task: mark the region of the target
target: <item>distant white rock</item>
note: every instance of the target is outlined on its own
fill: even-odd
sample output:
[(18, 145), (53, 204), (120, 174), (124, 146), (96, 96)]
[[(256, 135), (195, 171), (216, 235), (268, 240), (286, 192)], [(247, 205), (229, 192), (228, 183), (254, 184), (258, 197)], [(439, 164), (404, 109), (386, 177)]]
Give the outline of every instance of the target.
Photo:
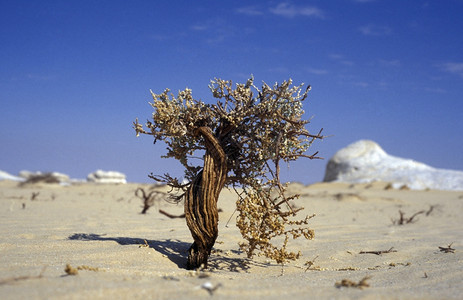
[(375, 142), (368, 140), (360, 140), (338, 151), (329, 161), (327, 165), (324, 180), (326, 182), (334, 181), (356, 183), (365, 183), (377, 181), (391, 182), (396, 187), (406, 185), (412, 189), (463, 190), (463, 171), (458, 171), (441, 169), (437, 169), (416, 161), (397, 157), (389, 155)]
[(20, 177), (12, 175), (6, 172), (0, 170), (0, 180), (4, 180), (19, 181), (24, 181), (24, 179)]
[(126, 179), (126, 175), (122, 173), (114, 171), (106, 171), (98, 170), (89, 174), (87, 177), (87, 181), (91, 182), (100, 183), (120, 183), (124, 184), (127, 183)]
[(54, 183), (65, 184), (69, 183), (70, 179), (68, 175), (62, 173), (56, 172), (49, 172), (43, 173), (39, 171), (35, 172), (33, 172), (24, 170), (19, 172), (19, 177), (23, 178), (26, 182), (31, 183), (36, 183), (40, 182), (47, 183)]

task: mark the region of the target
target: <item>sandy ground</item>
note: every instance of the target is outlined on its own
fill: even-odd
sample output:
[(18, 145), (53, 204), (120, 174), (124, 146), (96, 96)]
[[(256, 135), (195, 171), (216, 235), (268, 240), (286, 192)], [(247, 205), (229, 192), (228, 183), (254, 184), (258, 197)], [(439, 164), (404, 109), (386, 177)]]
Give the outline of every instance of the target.
[[(302, 195), (298, 204), (305, 207), (304, 214), (317, 214), (310, 222), (316, 234), (315, 240), (293, 240), (291, 246), (302, 251), (303, 257), (282, 267), (259, 257), (249, 261), (239, 250), (240, 233), (234, 224), (236, 216), (226, 225), (234, 211), (236, 196), (228, 190), (224, 190), (219, 201), (220, 213), (219, 237), (210, 260), (209, 271), (198, 272), (185, 270), (186, 252), (192, 240), (184, 219), (171, 219), (157, 212), (160, 208), (173, 214), (182, 214), (182, 205), (173, 205), (162, 201), (150, 208), (146, 214), (140, 214), (142, 201), (133, 194), (138, 187), (148, 190), (151, 186), (138, 184), (116, 185), (84, 184), (65, 186), (39, 184), (19, 187), (17, 182), (0, 181), (0, 299), (187, 299), (206, 298), (229, 299), (328, 299), (463, 299), (463, 192), (419, 191), (385, 189), (386, 183), (354, 185), (336, 183), (308, 185), (292, 184), (289, 189)], [(421, 210), (426, 211), (415, 218), (416, 222), (402, 225), (394, 225), (392, 221), (400, 219), (399, 210), (403, 211), (406, 218)], [(335, 285), (345, 279), (357, 283), (368, 276), (368, 288), (338, 287)], [(64, 271), (68, 264), (74, 268), (80, 267), (77, 275), (69, 275)], [(390, 250), (393, 246), (391, 252), (374, 254), (361, 252)], [(456, 251), (442, 251), (450, 245)]]

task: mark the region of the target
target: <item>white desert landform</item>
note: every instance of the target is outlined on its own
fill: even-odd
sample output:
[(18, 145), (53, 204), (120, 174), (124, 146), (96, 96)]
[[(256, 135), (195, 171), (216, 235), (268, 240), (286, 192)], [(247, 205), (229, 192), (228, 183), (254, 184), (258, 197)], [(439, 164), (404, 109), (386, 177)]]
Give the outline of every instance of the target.
[(405, 185), (412, 189), (463, 190), (463, 171), (447, 170), (434, 168), (422, 163), (413, 160), (396, 157), (388, 154), (375, 142), (368, 140), (360, 140), (338, 151), (329, 161), (327, 165), (324, 181), (328, 182), (333, 181), (356, 183), (365, 183), (377, 181), (390, 182), (396, 187)]
[[(307, 186), (295, 183), (288, 186), (289, 192), (301, 194), (296, 204), (305, 208), (301, 213), (305, 215), (317, 214), (309, 222), (316, 235), (313, 240), (298, 239), (289, 241), (289, 249), (301, 251), (302, 257), (282, 266), (259, 256), (249, 259), (239, 250), (238, 243), (243, 240), (235, 223), (236, 193), (225, 188), (219, 198), (219, 236), (210, 258), (208, 270), (192, 271), (186, 269), (186, 257), (192, 238), (183, 218), (169, 218), (159, 212), (159, 208), (176, 216), (183, 214), (183, 207), (159, 199), (145, 214), (141, 214), (142, 200), (134, 194), (137, 189), (168, 191), (164, 186), (144, 184), (97, 184), (91, 181), (66, 184), (35, 182), (25, 183), (14, 176), (0, 172), (0, 232), (0, 299), (257, 299), (463, 299), (463, 191), (454, 185), (429, 185), (429, 176), (420, 177), (417, 173), (421, 167), (427, 173), (435, 170), (421, 165), (385, 156), (374, 144), (362, 142), (353, 153), (365, 152), (371, 157), (362, 159), (348, 151), (338, 152), (330, 162), (340, 163), (351, 155), (351, 167), (341, 164), (335, 178), (328, 176), (329, 181)], [(392, 166), (383, 173), (393, 177), (377, 177), (372, 180), (358, 177), (359, 171), (377, 176), (380, 172), (364, 162), (371, 161), (378, 164), (387, 159), (396, 164), (400, 180), (392, 176)], [(414, 181), (404, 177), (407, 172), (413, 175)], [(417, 168), (404, 168), (407, 164)], [(451, 177), (445, 181), (453, 182)]]

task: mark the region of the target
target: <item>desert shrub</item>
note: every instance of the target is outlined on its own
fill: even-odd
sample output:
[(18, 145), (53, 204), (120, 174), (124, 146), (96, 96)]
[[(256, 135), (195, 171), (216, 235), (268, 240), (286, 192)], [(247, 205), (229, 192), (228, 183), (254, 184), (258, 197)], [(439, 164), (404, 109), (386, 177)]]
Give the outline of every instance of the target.
[[(307, 97), (310, 87), (303, 89), (303, 84), (294, 87), (291, 80), (271, 86), (263, 83), (261, 88), (256, 87), (252, 76), (246, 83), (233, 85), (232, 81), (218, 79), (212, 80), (209, 86), (213, 97), (219, 100), (213, 105), (193, 98), (191, 90), (187, 88), (174, 96), (168, 88), (161, 94), (151, 93), (154, 100), (151, 104), (154, 109), (151, 119), (144, 126), (137, 121), (133, 123), (138, 137), (139, 133), (153, 136), (155, 142), (161, 140), (167, 144), (167, 154), (162, 157), (177, 159), (185, 168), (186, 184), (168, 174), (149, 176), (183, 192), (175, 200), (185, 200), (185, 213), (187, 224), (192, 234), (194, 242), (190, 249), (187, 265), (189, 269), (207, 265), (207, 259), (218, 235), (218, 225), (217, 200), (223, 187), (233, 188), (238, 194), (237, 207), (238, 213), (237, 224), (245, 241), (240, 246), (250, 258), (257, 252), (281, 263), (298, 258), (299, 254), (286, 250), (289, 238), (303, 237), (311, 240), (315, 234), (308, 226), (309, 216), (299, 220), (294, 219), (299, 209), (294, 209), (292, 203), (299, 195), (285, 195), (286, 186), (280, 182), (280, 162), (288, 163), (302, 157), (313, 159), (319, 158), (316, 153), (309, 155), (305, 153), (316, 139), (322, 139), (321, 130), (313, 135), (305, 128), (309, 121), (302, 119), (304, 113), (303, 102)], [(200, 156), (201, 162), (195, 164)], [(274, 241), (280, 242), (277, 246)]]

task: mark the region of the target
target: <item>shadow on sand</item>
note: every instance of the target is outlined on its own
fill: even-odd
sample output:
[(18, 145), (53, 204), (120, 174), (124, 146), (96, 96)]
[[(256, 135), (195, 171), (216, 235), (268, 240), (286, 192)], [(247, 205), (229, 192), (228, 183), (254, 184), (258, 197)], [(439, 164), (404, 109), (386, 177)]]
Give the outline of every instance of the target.
[[(69, 240), (90, 241), (114, 241), (121, 245), (145, 245), (145, 240), (151, 249), (152, 248), (165, 256), (180, 268), (186, 269), (187, 253), (191, 244), (177, 240), (147, 240), (139, 238), (123, 237), (108, 237), (104, 235), (89, 233), (75, 233), (68, 237)], [(252, 260), (244, 258), (232, 258), (218, 254), (216, 249), (208, 260), (208, 268), (210, 271), (219, 270), (226, 270), (236, 272), (248, 271), (251, 266), (257, 266), (264, 267), (269, 265), (252, 261)], [(230, 251), (238, 255), (240, 251)]]
[(89, 233), (91, 234), (81, 233), (76, 233), (68, 237), (69, 240), (92, 241), (114, 241), (121, 245), (145, 245), (145, 240), (149, 247), (154, 249), (160, 253), (164, 255), (170, 260), (176, 264), (180, 268), (186, 268), (187, 252), (191, 244), (177, 240), (147, 240), (139, 238), (123, 237), (108, 237), (104, 235)]

